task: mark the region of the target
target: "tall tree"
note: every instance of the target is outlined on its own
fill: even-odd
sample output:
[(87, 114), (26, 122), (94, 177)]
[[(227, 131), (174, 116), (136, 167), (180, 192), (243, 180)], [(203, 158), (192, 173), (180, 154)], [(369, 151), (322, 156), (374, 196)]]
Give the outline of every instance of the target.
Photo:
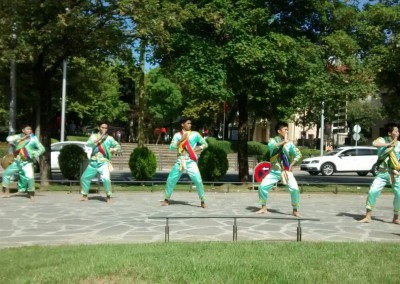
[[(0, 10), (6, 18), (1, 21), (6, 25), (16, 27), (6, 29), (8, 38), (14, 32), (17, 38), (16, 48), (6, 41), (6, 48), (1, 50), (0, 57), (10, 61), (10, 50), (14, 50), (18, 62), (22, 62), (31, 66), (31, 75), (37, 97), (37, 103), (35, 107), (40, 113), (40, 120), (37, 124), (40, 128), (41, 140), (46, 149), (50, 148), (51, 127), (53, 114), (52, 101), (54, 95), (50, 86), (63, 61), (69, 57), (79, 56), (93, 59), (106, 56), (110, 51), (119, 48), (124, 39), (121, 32), (123, 25), (122, 19), (116, 15), (117, 1), (111, 0), (105, 1), (101, 0), (93, 1), (77, 1), (63, 0), (59, 1), (41, 0), (32, 1), (28, 0), (14, 1), (10, 0), (0, 2)], [(48, 150), (41, 158), (41, 179), (43, 183), (50, 178), (50, 154)]]
[(377, 82), (381, 90), (383, 104), (385, 111), (385, 117), (392, 119), (400, 119), (400, 111), (398, 107), (400, 100), (400, 43), (400, 1), (386, 1), (382, 0), (374, 5), (366, 5), (363, 11), (359, 14), (357, 30), (358, 41), (363, 50), (362, 57), (376, 73), (377, 78)]

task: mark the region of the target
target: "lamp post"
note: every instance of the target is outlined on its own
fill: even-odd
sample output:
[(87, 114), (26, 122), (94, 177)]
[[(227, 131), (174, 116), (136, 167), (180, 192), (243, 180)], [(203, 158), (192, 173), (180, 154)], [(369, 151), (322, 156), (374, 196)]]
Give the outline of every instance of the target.
[[(11, 61), (10, 68), (10, 92), (9, 113), (9, 135), (14, 135), (16, 132), (16, 115), (17, 99), (16, 78), (17, 73), (16, 70), (16, 61), (14, 56)], [(16, 29), (15, 24), (14, 24), (12, 28), (13, 31), (12, 38), (13, 47), (16, 49), (17, 41)], [(10, 145), (8, 150), (9, 151), (7, 152), (12, 153), (13, 149)]]
[(320, 156), (323, 156), (323, 152), (324, 138), (324, 101), (322, 102), (321, 119), (321, 129), (320, 134), (321, 132), (320, 145)]
[(65, 114), (66, 96), (66, 81), (67, 63), (67, 59), (63, 60), (63, 70), (62, 89), (62, 103), (61, 122), (61, 134), (60, 141), (62, 142), (64, 141), (65, 129)]

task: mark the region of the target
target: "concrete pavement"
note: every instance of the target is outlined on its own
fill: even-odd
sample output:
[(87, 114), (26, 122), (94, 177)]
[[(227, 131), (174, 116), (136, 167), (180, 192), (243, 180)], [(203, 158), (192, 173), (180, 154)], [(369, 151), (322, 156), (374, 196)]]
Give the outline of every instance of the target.
[[(201, 209), (196, 192), (174, 192), (170, 206), (163, 207), (158, 205), (163, 197), (162, 192), (116, 192), (110, 205), (104, 202), (104, 193), (90, 194), (89, 201), (81, 203), (79, 193), (55, 192), (37, 192), (35, 199), (31, 201), (24, 195), (16, 194), (9, 198), (0, 198), (0, 248), (34, 245), (88, 244), (101, 243), (143, 243), (164, 241), (165, 220), (148, 219), (153, 216), (258, 216), (255, 212), (259, 208), (257, 190), (243, 193), (235, 192), (226, 193), (206, 192), (208, 209)], [(300, 212), (304, 218), (320, 218), (320, 222), (302, 221), (303, 241), (353, 241), (357, 242), (376, 241), (400, 242), (400, 226), (391, 223), (393, 194), (383, 194), (378, 201), (373, 222), (369, 224), (356, 223), (364, 214), (365, 194), (317, 194), (303, 193), (301, 197), (301, 205)], [(231, 241), (233, 220), (229, 219), (179, 219), (170, 221), (170, 241)], [(238, 240), (296, 240), (296, 232), (297, 222), (292, 220), (238, 219)], [(270, 217), (290, 217), (291, 209), (289, 192), (271, 192), (269, 201)]]

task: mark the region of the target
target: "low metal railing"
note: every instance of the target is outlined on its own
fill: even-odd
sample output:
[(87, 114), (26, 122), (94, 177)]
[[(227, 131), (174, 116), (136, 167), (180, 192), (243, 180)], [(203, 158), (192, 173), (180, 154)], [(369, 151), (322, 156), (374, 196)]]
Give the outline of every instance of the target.
[(297, 239), (296, 237), (297, 242), (302, 241), (302, 234), (301, 221), (320, 221), (320, 219), (313, 218), (291, 217), (282, 217), (260, 216), (233, 216), (157, 216), (147, 217), (150, 219), (166, 219), (165, 232), (165, 243), (169, 242), (170, 238), (170, 231), (169, 220), (176, 219), (233, 219), (233, 241), (237, 241), (238, 235), (238, 226), (237, 219), (251, 219), (274, 220), (283, 220), (296, 221), (298, 225), (297, 228)]

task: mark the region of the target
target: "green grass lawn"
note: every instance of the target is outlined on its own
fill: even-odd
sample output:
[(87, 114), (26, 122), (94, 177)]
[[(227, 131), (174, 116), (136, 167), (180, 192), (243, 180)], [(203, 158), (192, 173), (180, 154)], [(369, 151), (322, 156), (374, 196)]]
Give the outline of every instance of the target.
[(398, 283), (400, 275), (398, 260), (400, 253), (400, 245), (392, 243), (312, 243), (260, 242), (215, 243), (202, 242), (196, 243), (109, 245), (94, 245), (46, 247), (29, 247), (1, 249), (0, 270), (0, 283)]

